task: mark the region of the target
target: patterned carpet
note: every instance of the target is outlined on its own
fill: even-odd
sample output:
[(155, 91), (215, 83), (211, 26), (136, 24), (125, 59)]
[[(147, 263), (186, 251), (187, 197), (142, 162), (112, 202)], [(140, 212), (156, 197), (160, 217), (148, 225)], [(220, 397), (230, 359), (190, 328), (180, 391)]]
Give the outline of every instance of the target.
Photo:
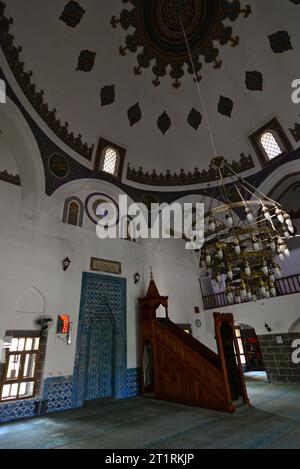
[(14, 448), (37, 449), (53, 448), (72, 449), (78, 448), (133, 449), (143, 448), (170, 449), (227, 448), (250, 448), (254, 449), (275, 448), (291, 449), (300, 447), (300, 385), (274, 385), (268, 384), (263, 374), (252, 374), (247, 377), (247, 385), (252, 407), (239, 407), (235, 414), (231, 415), (173, 404), (140, 397), (119, 401), (104, 400), (89, 402), (83, 408), (45, 417), (4, 424), (0, 427), (0, 449)]

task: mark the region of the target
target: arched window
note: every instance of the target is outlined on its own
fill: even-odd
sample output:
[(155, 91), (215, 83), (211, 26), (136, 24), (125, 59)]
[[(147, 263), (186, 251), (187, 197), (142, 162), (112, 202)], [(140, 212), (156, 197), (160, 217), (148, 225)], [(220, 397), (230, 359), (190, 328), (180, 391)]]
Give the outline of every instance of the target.
[(71, 202), (69, 205), (68, 209), (68, 213), (67, 222), (68, 224), (76, 226), (78, 225), (80, 208), (77, 202)]
[(280, 147), (279, 141), (275, 138), (274, 134), (269, 131), (262, 134), (260, 141), (269, 159), (271, 160), (276, 157), (282, 153), (282, 149)]
[(102, 171), (103, 171), (114, 176), (118, 175), (119, 159), (119, 155), (116, 149), (112, 148), (113, 147), (109, 147), (104, 150), (103, 154)]
[(282, 126), (277, 118), (273, 118), (268, 122), (249, 136), (249, 138), (263, 167), (267, 165), (276, 158), (293, 151), (293, 147), (290, 142)]
[(63, 222), (69, 224), (69, 225), (78, 226), (82, 227), (83, 221), (84, 206), (80, 199), (76, 197), (71, 197), (65, 201), (63, 218)]
[(100, 138), (99, 141), (94, 164), (94, 171), (103, 173), (110, 177), (117, 178), (115, 179), (121, 180), (124, 163), (126, 154), (126, 150), (113, 142)]

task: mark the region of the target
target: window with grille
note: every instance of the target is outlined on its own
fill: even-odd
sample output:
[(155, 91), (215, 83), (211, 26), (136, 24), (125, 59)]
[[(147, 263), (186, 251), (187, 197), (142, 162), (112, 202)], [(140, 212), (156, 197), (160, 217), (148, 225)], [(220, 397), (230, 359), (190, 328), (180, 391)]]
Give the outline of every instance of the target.
[(280, 158), (293, 151), (293, 147), (288, 137), (278, 119), (275, 117), (254, 132), (249, 138), (263, 167), (271, 163), (275, 159)]
[(112, 175), (115, 176), (117, 175), (118, 164), (118, 160), (119, 156), (117, 152), (114, 148), (110, 147), (105, 150), (103, 160), (102, 170), (107, 173)]
[(270, 132), (265, 132), (261, 137), (261, 143), (267, 155), (270, 160), (276, 157), (282, 153), (282, 151), (274, 135)]
[(40, 337), (19, 337), (17, 338), (13, 338), (9, 347), (6, 351), (6, 362), (0, 390), (0, 401), (4, 402), (13, 400), (29, 398), (34, 396), (36, 391), (36, 374), (40, 343)]
[(105, 173), (109, 177), (115, 178), (121, 181), (126, 154), (126, 150), (118, 145), (114, 142), (106, 140), (101, 137), (99, 140), (94, 163), (94, 171)]

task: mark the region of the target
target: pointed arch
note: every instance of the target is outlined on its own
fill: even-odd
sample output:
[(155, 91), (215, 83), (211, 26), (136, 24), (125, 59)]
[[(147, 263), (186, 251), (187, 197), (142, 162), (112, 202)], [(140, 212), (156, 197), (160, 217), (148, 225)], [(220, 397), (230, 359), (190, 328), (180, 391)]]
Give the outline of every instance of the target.
[(19, 297), (16, 302), (16, 312), (22, 313), (41, 314), (45, 314), (45, 308), (46, 304), (45, 299), (41, 292), (37, 288), (33, 286), (24, 292)]

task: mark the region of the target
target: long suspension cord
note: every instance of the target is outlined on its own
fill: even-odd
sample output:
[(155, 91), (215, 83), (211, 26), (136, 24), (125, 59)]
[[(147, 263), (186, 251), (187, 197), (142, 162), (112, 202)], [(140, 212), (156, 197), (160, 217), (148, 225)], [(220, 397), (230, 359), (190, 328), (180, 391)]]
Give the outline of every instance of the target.
[(225, 162), (224, 166), (233, 173), (234, 176), (236, 176), (240, 183), (248, 185), (248, 187), (250, 187), (254, 193), (250, 191), (245, 186), (244, 189), (245, 189), (251, 194), (255, 196), (258, 200), (260, 200), (259, 197), (256, 196), (255, 192), (257, 192), (261, 197), (266, 199), (273, 203), (277, 206), (280, 206), (280, 204), (272, 199), (262, 192), (257, 188), (247, 181), (241, 178), (229, 165)]
[[(203, 110), (205, 119), (207, 126), (213, 152), (215, 157), (219, 156), (218, 155), (212, 129), (210, 123), (206, 106), (205, 102), (201, 88), (199, 84), (199, 80), (192, 55), (189, 43), (187, 37), (186, 32), (180, 15), (178, 12), (178, 17), (180, 22), (184, 37), (193, 70), (194, 75)], [(274, 202), (273, 200), (264, 194), (257, 188), (256, 188), (248, 182), (245, 181), (248, 186), (262, 196), (270, 201)], [(234, 172), (234, 170), (226, 164), (224, 165), (231, 170), (234, 175), (240, 180), (241, 180), (240, 176)]]
[(187, 37), (186, 32), (180, 15), (178, 12), (178, 18), (179, 18), (184, 37), (185, 41), (188, 51), (196, 82), (199, 94), (204, 115), (207, 126), (214, 157), (218, 157), (218, 154), (215, 143), (212, 130), (208, 116), (208, 114), (205, 102), (199, 83), (199, 79), (195, 66), (190, 47)]

